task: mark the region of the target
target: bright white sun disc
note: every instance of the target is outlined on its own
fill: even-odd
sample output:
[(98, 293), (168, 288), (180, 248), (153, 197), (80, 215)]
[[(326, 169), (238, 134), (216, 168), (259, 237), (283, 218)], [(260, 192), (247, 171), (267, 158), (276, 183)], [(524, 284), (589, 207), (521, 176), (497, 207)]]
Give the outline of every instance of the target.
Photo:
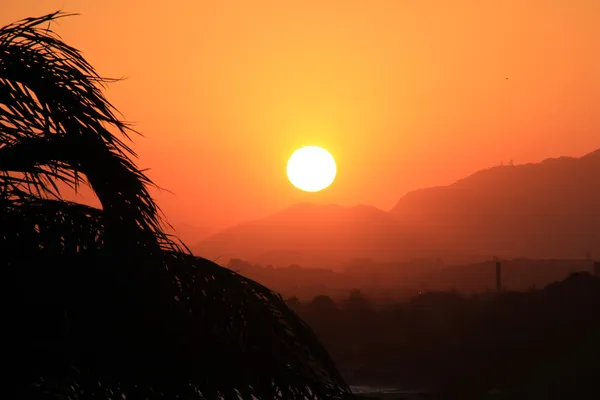
[(326, 150), (317, 146), (307, 146), (299, 149), (294, 152), (288, 161), (287, 166), (287, 174), (288, 178), (293, 185), (299, 189), (308, 192), (316, 192), (324, 189), (332, 184), (336, 176), (336, 164), (332, 155)]

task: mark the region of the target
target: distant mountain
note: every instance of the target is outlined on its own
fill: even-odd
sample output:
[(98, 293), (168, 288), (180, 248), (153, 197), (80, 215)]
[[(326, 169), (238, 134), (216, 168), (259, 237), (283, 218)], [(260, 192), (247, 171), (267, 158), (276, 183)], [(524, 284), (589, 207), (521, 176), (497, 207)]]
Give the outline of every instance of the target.
[(589, 251), (594, 258), (600, 258), (600, 150), (579, 158), (563, 157), (530, 164), (499, 166), (477, 172), (450, 185), (413, 191), (404, 196), (390, 212), (363, 205), (348, 207), (302, 203), (262, 219), (238, 225), (208, 237), (192, 248), (197, 254), (224, 262), (230, 258), (240, 258), (264, 265), (287, 266), (294, 263), (306, 267), (319, 266), (334, 267), (349, 259), (366, 258), (381, 261), (397, 261), (426, 257), (441, 257), (447, 264), (481, 261), (496, 255), (503, 258), (584, 258)]
[(480, 171), (449, 186), (424, 189), (409, 193), (402, 198), (391, 211), (404, 224), (428, 233), (446, 244), (448, 250), (454, 253), (467, 252), (512, 257), (526, 256), (531, 257), (582, 258), (588, 250), (596, 257), (600, 257), (600, 149), (580, 158), (563, 157), (532, 164), (501, 166)]
[(392, 260), (409, 258), (430, 250), (431, 241), (419, 235), (417, 230), (406, 228), (389, 213), (373, 207), (362, 205), (351, 207), (302, 203), (262, 219), (238, 225), (209, 237), (193, 249), (197, 254), (207, 257), (239, 258), (277, 266), (286, 266), (292, 263), (302, 263), (302, 266), (331, 266), (345, 260), (359, 258), (370, 258), (382, 260)]

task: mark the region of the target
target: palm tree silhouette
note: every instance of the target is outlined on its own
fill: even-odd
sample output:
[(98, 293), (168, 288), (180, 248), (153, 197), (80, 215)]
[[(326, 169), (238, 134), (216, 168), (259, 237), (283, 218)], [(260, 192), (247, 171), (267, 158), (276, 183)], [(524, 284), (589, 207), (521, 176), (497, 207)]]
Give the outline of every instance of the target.
[[(136, 153), (125, 143), (135, 131), (120, 119), (101, 91), (108, 80), (100, 77), (76, 49), (64, 43), (51, 29), (51, 22), (68, 14), (59, 12), (25, 20), (0, 28), (0, 267), (0, 309), (4, 333), (2, 361), (5, 381), (1, 390), (13, 398), (142, 399), (158, 398), (255, 399), (346, 398), (350, 392), (328, 355), (310, 329), (285, 304), (281, 297), (260, 285), (214, 263), (191, 255), (185, 246), (164, 233), (164, 220), (148, 189), (153, 184), (132, 160)], [(89, 185), (102, 205), (96, 208), (64, 200), (59, 188), (68, 186), (76, 190), (83, 184)]]

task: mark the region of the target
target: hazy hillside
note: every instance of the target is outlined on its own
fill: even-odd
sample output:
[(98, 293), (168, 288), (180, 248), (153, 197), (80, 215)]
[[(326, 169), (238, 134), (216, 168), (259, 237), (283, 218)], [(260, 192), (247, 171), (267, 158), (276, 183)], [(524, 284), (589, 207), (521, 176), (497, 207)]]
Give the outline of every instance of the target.
[(537, 164), (495, 167), (478, 172), (449, 186), (424, 189), (412, 192), (403, 197), (391, 211), (400, 221), (413, 227), (428, 232), (448, 244), (448, 248), (456, 252), (477, 252), (507, 257), (516, 256), (543, 257), (583, 257), (587, 251), (600, 256), (600, 150), (579, 158), (567, 158), (549, 159)]
[(367, 205), (344, 207), (332, 205), (299, 204), (265, 218), (239, 225), (210, 236), (194, 248), (197, 254), (212, 258), (241, 258), (266, 265), (286, 266), (293, 263), (309, 266), (335, 267), (341, 261), (358, 258), (370, 258), (376, 260), (403, 260), (422, 257), (439, 257), (452, 264), (488, 259), (492, 256), (546, 258), (583, 258), (589, 250), (594, 258), (600, 256), (600, 150), (579, 158), (562, 157), (533, 164), (501, 166), (480, 171), (449, 186), (418, 190), (405, 195), (389, 213)]
[(194, 249), (198, 254), (209, 257), (237, 257), (249, 260), (259, 260), (263, 263), (286, 265), (301, 262), (303, 266), (322, 265), (330, 265), (341, 260), (356, 258), (396, 259), (407, 258), (433, 250), (423, 246), (433, 246), (431, 241), (419, 235), (416, 229), (408, 230), (389, 213), (370, 206), (343, 207), (335, 205), (319, 205), (302, 203), (262, 219), (238, 225), (205, 239)]

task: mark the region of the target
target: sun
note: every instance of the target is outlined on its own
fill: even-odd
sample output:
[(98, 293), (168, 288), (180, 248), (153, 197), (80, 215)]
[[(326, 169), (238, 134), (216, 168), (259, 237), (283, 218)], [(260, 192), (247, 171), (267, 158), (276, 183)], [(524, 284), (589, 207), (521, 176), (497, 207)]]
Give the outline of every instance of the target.
[(318, 192), (330, 186), (335, 179), (337, 171), (335, 160), (331, 154), (326, 150), (317, 146), (307, 146), (299, 149), (294, 152), (289, 159), (287, 165), (287, 176), (291, 183), (298, 189), (308, 192)]

